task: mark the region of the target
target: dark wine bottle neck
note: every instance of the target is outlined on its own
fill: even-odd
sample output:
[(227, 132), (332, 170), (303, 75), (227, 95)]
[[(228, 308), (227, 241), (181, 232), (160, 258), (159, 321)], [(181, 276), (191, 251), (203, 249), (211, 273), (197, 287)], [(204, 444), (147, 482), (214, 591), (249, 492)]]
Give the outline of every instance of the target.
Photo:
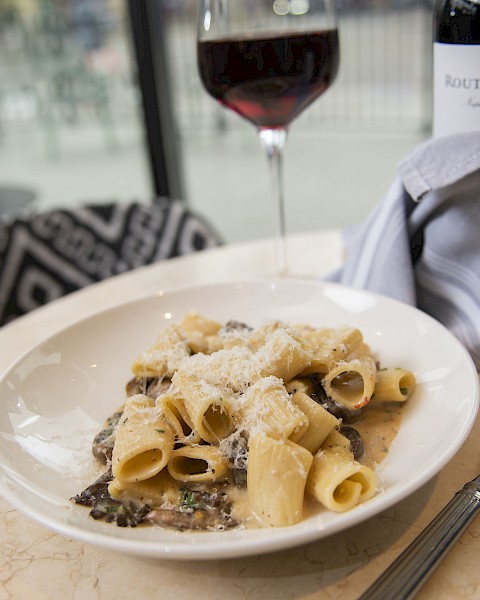
[(473, 45), (480, 44), (480, 4), (479, 0), (444, 0), (437, 3), (434, 18), (434, 33), (433, 37), (434, 41), (443, 43)]

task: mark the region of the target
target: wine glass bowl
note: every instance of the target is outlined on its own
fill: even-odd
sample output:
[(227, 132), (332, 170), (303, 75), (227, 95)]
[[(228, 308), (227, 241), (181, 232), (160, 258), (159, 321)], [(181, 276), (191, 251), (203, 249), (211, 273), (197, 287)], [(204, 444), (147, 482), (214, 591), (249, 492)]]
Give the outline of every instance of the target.
[(200, 78), (207, 92), (220, 103), (235, 112), (256, 127), (262, 145), (270, 162), (276, 201), (277, 239), (277, 271), (282, 274), (286, 273), (285, 231), (282, 156), (289, 126), (306, 108), (327, 90), (335, 79), (339, 65), (339, 42), (333, 0), (200, 0), (198, 27), (197, 55)]

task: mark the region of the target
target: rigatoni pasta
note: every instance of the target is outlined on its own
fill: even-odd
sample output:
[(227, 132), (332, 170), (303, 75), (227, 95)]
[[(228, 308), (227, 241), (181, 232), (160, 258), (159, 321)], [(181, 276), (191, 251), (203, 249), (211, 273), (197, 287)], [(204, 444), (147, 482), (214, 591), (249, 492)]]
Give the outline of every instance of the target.
[(167, 466), (168, 471), (173, 479), (183, 482), (195, 482), (210, 483), (219, 481), (224, 479), (228, 472), (228, 460), (219, 449), (218, 447), (207, 445), (197, 445), (193, 446), (184, 446), (173, 451)]
[[(305, 488), (307, 479), (313, 458), (312, 454), (301, 446), (286, 439), (275, 439), (263, 433), (256, 433), (249, 440), (249, 464), (247, 472), (247, 487), (249, 500), (253, 510), (263, 524), (270, 526), (284, 526), (296, 524), (303, 519), (303, 511)], [(275, 488), (275, 494), (271, 493)]]
[(179, 323), (162, 330), (154, 344), (133, 360), (124, 405), (108, 421), (108, 429), (94, 437), (94, 456), (107, 457), (108, 469), (101, 482), (97, 481), (74, 499), (78, 503), (93, 506), (92, 516), (123, 525), (152, 524), (183, 529), (224, 529), (232, 527), (281, 527), (294, 525), (306, 517), (305, 507), (315, 502), (319, 510), (346, 511), (371, 498), (377, 491), (375, 453), (372, 449), (362, 458), (362, 447), (368, 445), (354, 425), (368, 423), (370, 404), (373, 400), (377, 422), (384, 402), (402, 406), (410, 399), (415, 388), (415, 375), (405, 368), (391, 367), (381, 368), (358, 327), (318, 328), (307, 324), (292, 326), (273, 319), (254, 329), (235, 320), (224, 324), (191, 312)]
[(409, 399), (412, 395), (415, 389), (416, 382), (413, 373), (401, 368), (383, 368), (376, 372), (375, 394), (373, 399), (377, 401), (394, 401), (403, 402)]
[(192, 423), (185, 406), (184, 399), (177, 394), (169, 390), (157, 398), (158, 406), (174, 433), (177, 443), (199, 443), (201, 438), (198, 432), (194, 431)]
[(339, 404), (351, 409), (358, 409), (364, 406), (369, 402), (373, 395), (375, 390), (376, 372), (377, 371), (374, 359), (369, 356), (364, 356), (348, 361), (342, 360), (334, 364), (324, 376), (324, 382), (325, 392), (335, 401)]
[(307, 492), (319, 501), (324, 507), (337, 512), (344, 512), (351, 509), (358, 504), (371, 498), (377, 492), (377, 477), (372, 469), (355, 461), (352, 454), (348, 448), (341, 446), (335, 446), (322, 449), (315, 454), (307, 482)]
[(324, 407), (302, 391), (296, 391), (292, 396), (292, 401), (302, 412), (308, 418), (308, 424), (306, 428), (296, 439), (297, 443), (304, 447), (313, 454), (315, 454), (329, 434), (340, 426), (340, 420), (333, 415)]
[(247, 436), (253, 431), (261, 431), (277, 438), (295, 438), (302, 435), (308, 427), (308, 417), (291, 400), (282, 380), (273, 376), (269, 376), (260, 379), (250, 387), (246, 389), (242, 396), (236, 414), (237, 423)]
[(172, 377), (172, 386), (177, 389), (182, 399), (182, 405), (186, 414), (186, 419), (195, 433), (205, 442), (214, 444), (231, 434), (234, 428), (231, 406), (226, 393), (222, 393), (218, 388), (194, 376), (179, 371)]
[(126, 482), (136, 482), (148, 479), (156, 475), (167, 465), (174, 446), (174, 435), (162, 414), (157, 412), (151, 400), (145, 396), (140, 394), (129, 398), (124, 408), (122, 416), (116, 430), (116, 438), (112, 456), (112, 472), (115, 477)]

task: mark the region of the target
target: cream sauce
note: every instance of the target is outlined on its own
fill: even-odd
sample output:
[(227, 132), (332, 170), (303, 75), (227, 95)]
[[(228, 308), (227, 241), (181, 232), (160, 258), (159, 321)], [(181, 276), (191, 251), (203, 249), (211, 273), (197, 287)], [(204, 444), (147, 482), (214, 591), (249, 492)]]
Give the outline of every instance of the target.
[(386, 458), (390, 446), (398, 432), (401, 421), (403, 403), (390, 402), (380, 403), (371, 402), (363, 409), (361, 419), (352, 425), (361, 435), (364, 441), (365, 451), (364, 455), (358, 461), (372, 468), (381, 463)]

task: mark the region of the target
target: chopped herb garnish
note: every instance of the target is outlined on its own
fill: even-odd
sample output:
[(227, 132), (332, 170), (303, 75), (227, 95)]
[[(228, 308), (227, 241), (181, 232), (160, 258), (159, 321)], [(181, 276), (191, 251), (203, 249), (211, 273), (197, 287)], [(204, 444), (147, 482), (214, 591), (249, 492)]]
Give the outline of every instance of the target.
[(157, 432), (162, 434), (165, 433), (165, 429), (155, 429)]
[(400, 391), (402, 395), (408, 395), (409, 391), (409, 388), (404, 387), (400, 387)]
[(186, 487), (182, 487), (180, 491), (180, 508), (194, 510), (200, 510), (206, 508), (206, 504), (203, 500), (202, 493), (197, 491), (191, 490)]

